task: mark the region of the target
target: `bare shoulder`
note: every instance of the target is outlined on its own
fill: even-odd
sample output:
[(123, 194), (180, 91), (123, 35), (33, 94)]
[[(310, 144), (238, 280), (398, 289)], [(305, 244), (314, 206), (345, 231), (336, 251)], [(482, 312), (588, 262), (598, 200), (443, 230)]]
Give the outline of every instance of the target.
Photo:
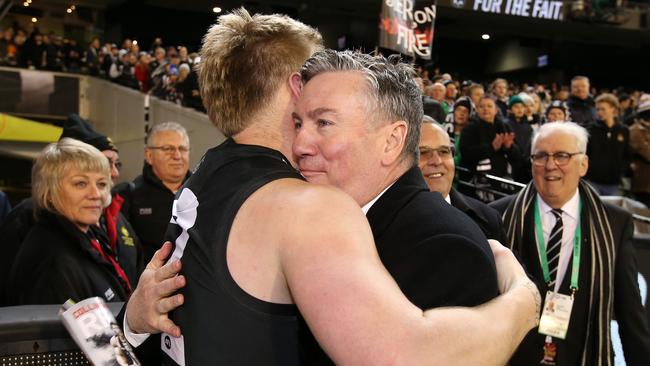
[(278, 219), (289, 219), (293, 222), (318, 222), (342, 215), (350, 216), (351, 220), (361, 218), (365, 221), (363, 214), (359, 205), (348, 195), (336, 188), (329, 186), (313, 184), (294, 179), (280, 179), (264, 186), (256, 193), (255, 204), (264, 207), (273, 207)]

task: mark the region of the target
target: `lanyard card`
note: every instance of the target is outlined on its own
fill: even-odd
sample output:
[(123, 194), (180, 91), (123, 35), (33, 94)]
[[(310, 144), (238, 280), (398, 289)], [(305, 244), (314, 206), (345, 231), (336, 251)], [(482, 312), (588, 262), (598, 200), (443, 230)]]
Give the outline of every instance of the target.
[(538, 331), (542, 334), (561, 339), (565, 339), (569, 324), (573, 302), (572, 296), (560, 294), (552, 291), (547, 291), (547, 292)]

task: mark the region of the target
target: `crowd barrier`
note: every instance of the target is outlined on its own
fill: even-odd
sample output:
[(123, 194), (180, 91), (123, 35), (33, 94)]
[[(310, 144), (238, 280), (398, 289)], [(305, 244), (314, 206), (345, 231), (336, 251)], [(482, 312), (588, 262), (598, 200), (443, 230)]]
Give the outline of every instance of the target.
[(123, 166), (119, 181), (130, 181), (141, 173), (144, 156), (145, 133), (155, 124), (172, 121), (180, 123), (187, 129), (191, 144), (190, 159), (190, 166), (194, 167), (208, 149), (221, 143), (225, 138), (219, 130), (213, 126), (206, 114), (146, 95), (138, 91), (98, 78), (85, 75), (0, 67), (0, 111), (25, 118), (62, 124), (69, 113), (76, 113), (88, 120), (100, 132), (112, 138), (119, 150)]
[[(58, 316), (60, 305), (25, 305), (27, 306), (0, 307), (0, 366), (24, 366), (47, 365), (69, 366), (76, 365), (91, 365), (69, 335)], [(116, 317), (122, 307), (123, 303), (108, 303), (108, 307)]]

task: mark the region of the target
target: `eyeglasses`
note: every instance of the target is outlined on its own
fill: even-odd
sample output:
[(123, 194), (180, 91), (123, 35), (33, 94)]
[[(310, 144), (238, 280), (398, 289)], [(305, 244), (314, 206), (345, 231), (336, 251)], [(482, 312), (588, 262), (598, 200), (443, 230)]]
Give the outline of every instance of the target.
[(160, 150), (164, 153), (168, 155), (172, 155), (177, 151), (182, 154), (187, 154), (190, 150), (190, 148), (185, 146), (178, 146), (178, 147), (170, 145), (164, 145), (162, 146), (151, 146), (146, 148), (149, 149)]
[(423, 147), (419, 147), (420, 156), (421, 160), (428, 160), (432, 158), (436, 153), (440, 159), (449, 159), (453, 157), (455, 153), (455, 149), (454, 146), (441, 146), (437, 148)]
[(532, 154), (530, 158), (532, 163), (536, 166), (545, 166), (549, 158), (553, 158), (553, 160), (557, 166), (563, 166), (569, 163), (569, 162), (573, 156), (583, 154), (585, 153), (580, 152), (571, 153), (563, 152), (558, 152), (551, 154), (544, 152), (537, 152), (539, 153)]

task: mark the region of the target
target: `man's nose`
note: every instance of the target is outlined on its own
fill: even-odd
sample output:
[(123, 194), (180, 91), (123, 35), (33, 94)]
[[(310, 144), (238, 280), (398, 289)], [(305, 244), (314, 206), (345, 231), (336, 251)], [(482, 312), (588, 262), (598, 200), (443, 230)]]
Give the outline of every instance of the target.
[(309, 131), (306, 127), (302, 127), (298, 129), (297, 128), (295, 137), (292, 148), (293, 152), (296, 157), (311, 155), (314, 155), (316, 150), (315, 146), (314, 141), (313, 133)]

